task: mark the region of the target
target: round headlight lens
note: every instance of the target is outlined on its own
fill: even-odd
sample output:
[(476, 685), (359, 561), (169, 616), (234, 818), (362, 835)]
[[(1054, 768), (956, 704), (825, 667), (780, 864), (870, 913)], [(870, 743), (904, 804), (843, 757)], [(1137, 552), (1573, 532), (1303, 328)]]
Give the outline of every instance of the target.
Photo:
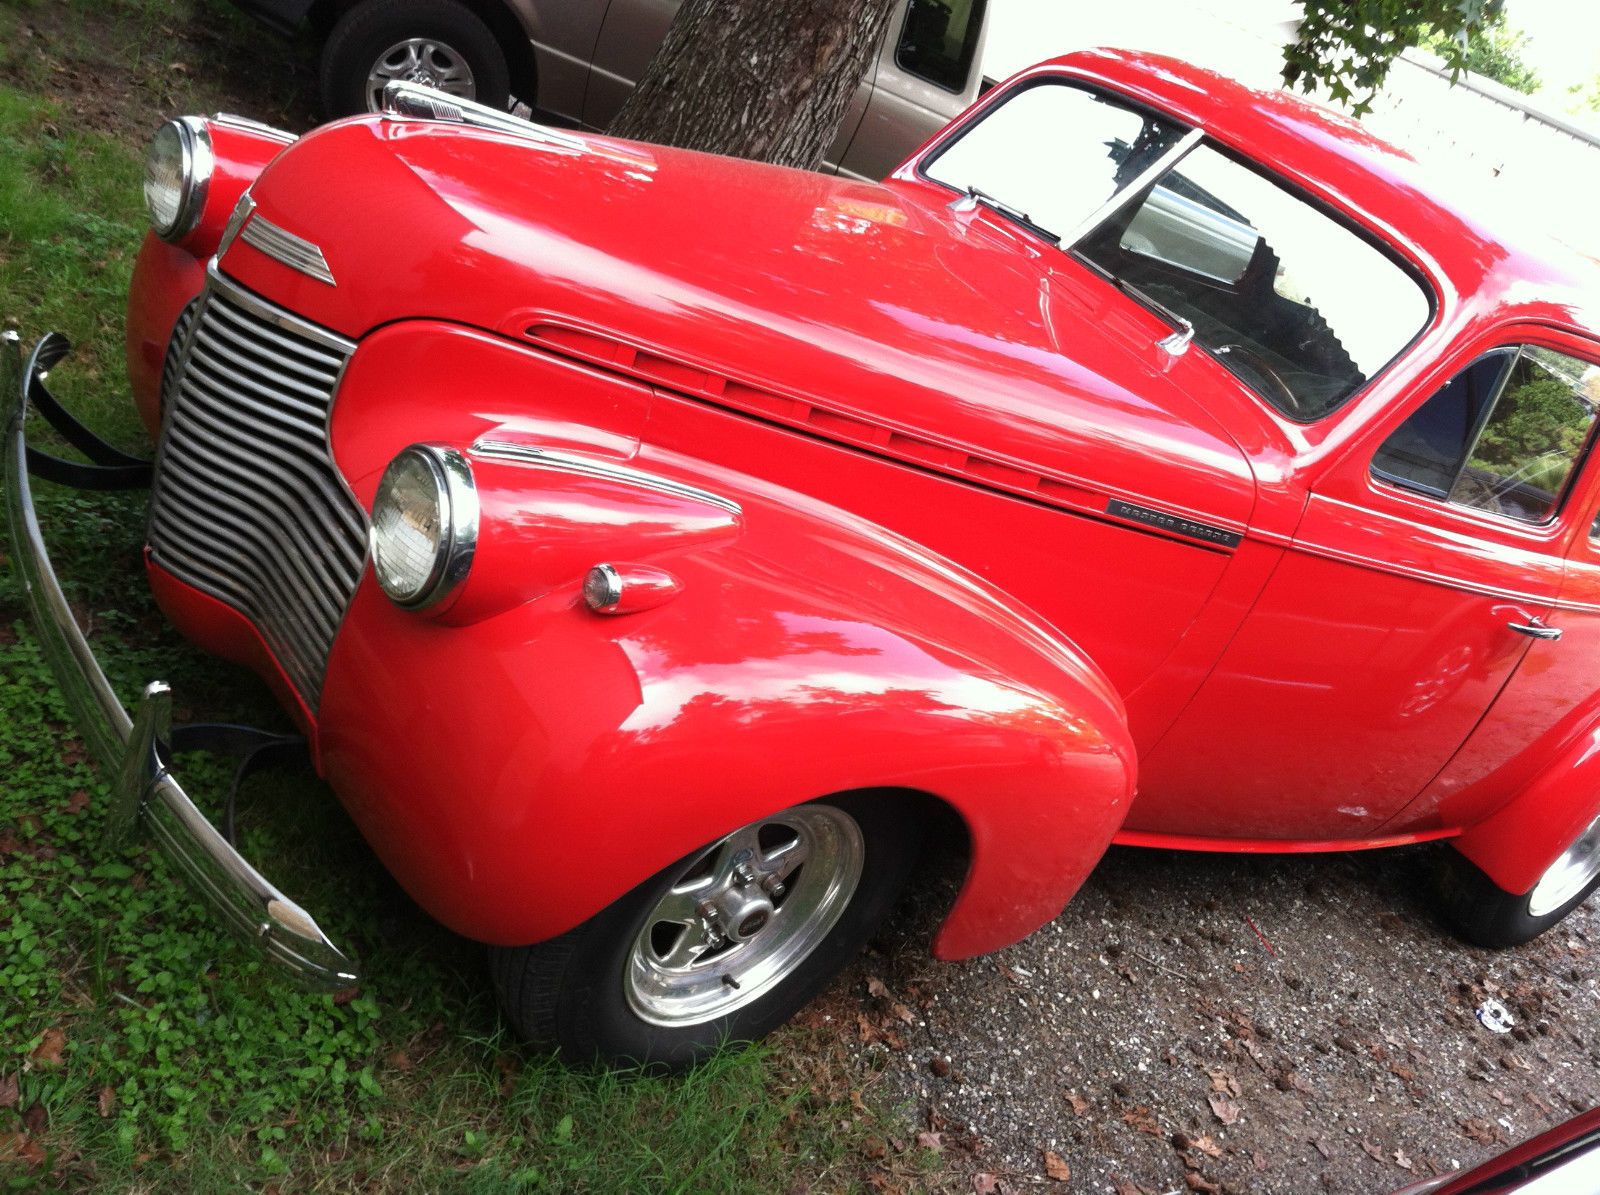
[(385, 469), (374, 500), (370, 537), (371, 553), (376, 579), (388, 598), (404, 608), (413, 609), (436, 605), (457, 588), (469, 570), (478, 535), (478, 501), (469, 463), (457, 450), (442, 446), (421, 444), (407, 447)]
[(146, 160), (143, 190), (148, 214), (153, 229), (162, 239), (175, 240), (187, 235), (198, 223), (214, 164), (209, 135), (204, 121), (195, 117), (185, 117), (165, 123), (151, 141)]

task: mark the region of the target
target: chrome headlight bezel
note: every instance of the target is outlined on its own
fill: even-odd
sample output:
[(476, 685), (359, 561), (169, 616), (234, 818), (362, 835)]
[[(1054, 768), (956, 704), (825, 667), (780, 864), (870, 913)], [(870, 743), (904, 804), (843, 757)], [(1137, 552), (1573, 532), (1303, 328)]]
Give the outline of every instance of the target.
[[(447, 445), (418, 443), (401, 450), (385, 469), (374, 496), (369, 533), (369, 554), (376, 580), (387, 597), (402, 609), (419, 610), (437, 606), (456, 593), (470, 571), (478, 540), (480, 505), (470, 463), (460, 451)], [(400, 576), (383, 539), (384, 512), (398, 507), (397, 489), (402, 473), (420, 467), (432, 483), (431, 499), (438, 536), (426, 575)]]
[[(165, 123), (152, 139), (147, 150), (143, 184), (143, 195), (148, 218), (152, 228), (160, 238), (169, 242), (180, 240), (194, 230), (204, 209), (210, 181), (214, 172), (215, 160), (207, 121), (197, 116), (184, 116)], [(176, 153), (178, 179), (175, 194), (165, 196), (171, 201), (172, 215), (168, 220), (159, 213), (153, 192), (161, 183), (156, 179), (158, 153)]]

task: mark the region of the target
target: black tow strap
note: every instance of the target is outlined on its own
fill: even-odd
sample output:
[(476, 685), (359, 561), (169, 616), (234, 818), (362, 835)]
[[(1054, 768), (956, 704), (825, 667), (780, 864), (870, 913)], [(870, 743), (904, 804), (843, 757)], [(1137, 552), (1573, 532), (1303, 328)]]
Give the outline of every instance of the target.
[(236, 756), (240, 760), (227, 794), (224, 807), (222, 833), (229, 844), (236, 846), (235, 813), (238, 793), (245, 779), (261, 770), (304, 758), (307, 744), (302, 736), (280, 734), (242, 725), (223, 723), (195, 723), (173, 727), (169, 742), (171, 753), (202, 751)]
[(89, 463), (73, 461), (47, 454), (32, 447), (26, 448), (26, 463), (30, 474), (43, 480), (87, 490), (117, 490), (149, 487), (152, 476), (152, 463), (146, 459), (127, 454), (99, 437), (66, 410), (45, 385), (44, 375), (71, 350), (69, 341), (62, 334), (51, 332), (41, 339), (32, 356), (32, 368), (27, 383), (27, 400), (65, 440), (89, 458)]

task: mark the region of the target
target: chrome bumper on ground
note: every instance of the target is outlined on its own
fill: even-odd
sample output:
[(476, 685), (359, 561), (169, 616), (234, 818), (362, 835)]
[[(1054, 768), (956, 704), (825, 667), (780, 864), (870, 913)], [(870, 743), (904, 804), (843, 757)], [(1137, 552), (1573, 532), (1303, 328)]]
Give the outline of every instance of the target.
[(146, 685), (135, 717), (130, 718), (108, 682), (67, 603), (49, 559), (33, 509), (24, 426), (32, 388), (65, 349), (65, 341), (47, 336), (24, 364), (16, 332), (5, 331), (0, 338), (0, 425), (3, 429), (3, 480), (12, 559), (26, 593), (34, 630), (80, 732), (114, 792), (107, 824), (107, 839), (119, 838), (139, 816), (170, 858), (238, 934), (302, 980), (318, 986), (345, 987), (358, 981), (352, 961), (325, 936), (312, 917), (259, 874), (195, 807), (169, 769), (170, 691), (163, 681)]

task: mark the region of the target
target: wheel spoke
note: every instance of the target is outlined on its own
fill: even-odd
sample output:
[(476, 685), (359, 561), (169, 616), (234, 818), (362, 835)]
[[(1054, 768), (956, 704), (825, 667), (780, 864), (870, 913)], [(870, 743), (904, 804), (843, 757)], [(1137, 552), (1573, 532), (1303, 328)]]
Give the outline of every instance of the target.
[(682, 931), (678, 934), (671, 947), (664, 955), (658, 956), (657, 965), (665, 970), (682, 970), (693, 966), (705, 955), (721, 943), (710, 938), (702, 922), (697, 919), (682, 925)]
[(690, 923), (698, 920), (698, 906), (712, 891), (712, 879), (702, 878), (686, 884), (674, 886), (658, 905), (653, 915), (653, 921), (669, 921)]
[(797, 835), (792, 841), (771, 849), (760, 856), (761, 870), (765, 875), (775, 875), (778, 880), (786, 880), (810, 855), (810, 848), (806, 838)]
[(741, 862), (753, 862), (759, 858), (758, 827), (752, 825), (743, 828), (728, 836), (718, 847), (711, 878), (714, 889), (721, 890), (734, 883), (734, 872)]
[(854, 899), (863, 875), (864, 842), (860, 827), (848, 813), (821, 803), (794, 807), (734, 831), (683, 862), (678, 882), (662, 891), (635, 940), (625, 979), (628, 1004), (643, 1020), (658, 1026), (677, 1027), (700, 1024), (751, 1006), (794, 975), (796, 968), (823, 942)]

